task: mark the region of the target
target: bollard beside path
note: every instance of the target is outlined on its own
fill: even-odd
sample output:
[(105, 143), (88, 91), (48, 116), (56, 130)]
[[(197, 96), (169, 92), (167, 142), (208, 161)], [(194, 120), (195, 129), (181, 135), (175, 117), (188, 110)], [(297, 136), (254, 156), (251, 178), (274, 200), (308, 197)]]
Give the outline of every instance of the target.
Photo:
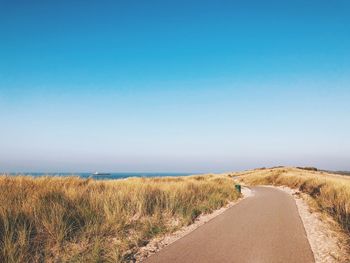
[(241, 193), (241, 185), (240, 184), (236, 184), (235, 187), (236, 191), (240, 193)]

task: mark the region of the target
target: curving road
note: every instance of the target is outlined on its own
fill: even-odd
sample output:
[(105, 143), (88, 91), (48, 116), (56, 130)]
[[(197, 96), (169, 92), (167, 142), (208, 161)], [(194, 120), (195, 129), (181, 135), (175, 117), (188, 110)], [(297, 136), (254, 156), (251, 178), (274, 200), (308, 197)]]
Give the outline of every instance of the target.
[(314, 262), (314, 258), (302, 223), (293, 197), (282, 191), (271, 187), (256, 187), (252, 189), (253, 195), (243, 200), (220, 215), (181, 239), (175, 242), (149, 258), (144, 262), (151, 263), (170, 263), (174, 262), (181, 263), (197, 262), (202, 263), (227, 262), (248, 263), (272, 263), (276, 262), (297, 263), (305, 263)]

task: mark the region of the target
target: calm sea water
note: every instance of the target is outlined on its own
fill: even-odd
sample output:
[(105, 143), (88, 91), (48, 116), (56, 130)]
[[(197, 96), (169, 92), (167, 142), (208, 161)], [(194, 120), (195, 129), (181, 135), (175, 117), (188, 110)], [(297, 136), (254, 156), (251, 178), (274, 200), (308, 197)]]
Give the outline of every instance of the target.
[(196, 174), (194, 173), (135, 173), (129, 172), (131, 173), (111, 173), (108, 175), (94, 175), (91, 173), (8, 173), (6, 174), (14, 176), (23, 175), (36, 177), (45, 176), (57, 176), (61, 177), (74, 176), (78, 176), (82, 178), (91, 178), (99, 180), (106, 180), (121, 179), (131, 177), (158, 177), (179, 176), (186, 176)]

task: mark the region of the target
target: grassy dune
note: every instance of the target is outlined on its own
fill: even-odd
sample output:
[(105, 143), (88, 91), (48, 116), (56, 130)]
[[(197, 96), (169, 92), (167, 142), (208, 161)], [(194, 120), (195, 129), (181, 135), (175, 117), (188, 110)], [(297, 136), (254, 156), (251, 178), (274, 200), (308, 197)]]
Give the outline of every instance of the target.
[(40, 178), (0, 176), (0, 262), (119, 262), (131, 257), (139, 247), (144, 245), (153, 237), (174, 231), (182, 226), (190, 224), (202, 213), (208, 213), (223, 206), (230, 201), (238, 198), (238, 194), (234, 190), (232, 180), (224, 176), (199, 176), (163, 178), (132, 178), (124, 180), (108, 181), (97, 181), (90, 179), (86, 180), (73, 177), (67, 178), (56, 178), (44, 177)]
[(235, 175), (241, 176), (242, 181), (249, 185), (264, 185), (268, 184), (273, 185), (288, 186), (292, 188), (297, 188), (302, 192), (308, 194), (313, 198), (318, 209), (331, 215), (335, 220), (339, 222), (342, 228), (350, 235), (350, 177), (332, 174), (324, 172), (293, 168), (276, 168), (274, 169), (259, 169), (247, 172), (236, 174)]

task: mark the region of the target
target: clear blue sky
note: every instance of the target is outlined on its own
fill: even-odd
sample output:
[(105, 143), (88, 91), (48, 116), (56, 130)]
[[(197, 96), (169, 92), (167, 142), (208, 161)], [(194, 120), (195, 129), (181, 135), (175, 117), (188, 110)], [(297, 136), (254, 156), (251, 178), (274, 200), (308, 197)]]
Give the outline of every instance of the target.
[(0, 171), (139, 171), (176, 171), (192, 172), (236, 170), (273, 165), (311, 165), (329, 169), (350, 170), (350, 1), (259, 1), (17, 1), (0, 1)]

